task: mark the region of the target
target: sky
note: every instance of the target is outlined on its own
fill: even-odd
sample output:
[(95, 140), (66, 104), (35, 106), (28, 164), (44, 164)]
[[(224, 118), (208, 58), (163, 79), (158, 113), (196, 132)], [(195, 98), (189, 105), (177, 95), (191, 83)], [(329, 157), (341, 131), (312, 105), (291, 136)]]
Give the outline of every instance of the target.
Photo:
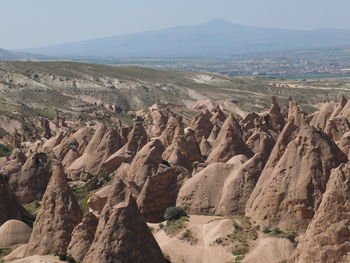
[(23, 48), (32, 48), (109, 36), (160, 29), (180, 25), (197, 25), (205, 23), (215, 18), (221, 18), (237, 24), (264, 27), (308, 30), (319, 28), (333, 28), (350, 29), (349, 11), (350, 7), (350, 0), (0, 0), (0, 48), (15, 50)]

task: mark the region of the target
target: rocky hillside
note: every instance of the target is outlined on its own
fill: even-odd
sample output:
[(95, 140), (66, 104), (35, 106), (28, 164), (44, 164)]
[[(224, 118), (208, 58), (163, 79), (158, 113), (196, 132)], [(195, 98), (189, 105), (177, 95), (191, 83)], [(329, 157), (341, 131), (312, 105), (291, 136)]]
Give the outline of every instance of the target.
[[(205, 73), (156, 71), (138, 68), (121, 68), (61, 62), (33, 63), (6, 63), (1, 64), (1, 95), (4, 102), (0, 119), (0, 262), (115, 262), (125, 263), (152, 262), (276, 263), (287, 262), (348, 262), (350, 253), (348, 228), (350, 133), (350, 103), (344, 95), (336, 102), (320, 103), (316, 112), (308, 113), (292, 97), (284, 104), (285, 96), (291, 93), (302, 95), (302, 88), (288, 90), (267, 80), (253, 79), (237, 79)], [(280, 90), (279, 96), (270, 98), (267, 107), (263, 106), (269, 95), (260, 95), (258, 87), (273, 92)], [(231, 100), (247, 91), (252, 95), (237, 103)], [(328, 96), (334, 96), (340, 91), (332, 88)], [(169, 90), (161, 86), (162, 81), (168, 83)], [(159, 99), (163, 102), (147, 106)], [(151, 97), (150, 101), (145, 100), (144, 94)], [(262, 103), (253, 105), (251, 99)], [(263, 110), (248, 111), (250, 107)], [(252, 85), (243, 92), (248, 82)], [(315, 95), (311, 100), (321, 99)], [(206, 96), (201, 101), (197, 96)], [(257, 86), (252, 84), (263, 81)]]

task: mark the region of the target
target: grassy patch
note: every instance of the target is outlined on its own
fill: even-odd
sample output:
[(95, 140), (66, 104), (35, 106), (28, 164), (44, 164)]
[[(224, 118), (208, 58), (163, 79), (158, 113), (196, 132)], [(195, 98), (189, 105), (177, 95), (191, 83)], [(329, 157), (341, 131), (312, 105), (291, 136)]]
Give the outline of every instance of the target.
[(0, 145), (0, 157), (6, 157), (10, 156), (14, 148), (15, 147), (7, 145), (1, 144)]
[(12, 248), (0, 248), (0, 263), (4, 262), (2, 259), (6, 256), (10, 254), (12, 252)]
[(182, 233), (181, 240), (184, 240), (188, 242), (192, 245), (197, 243), (198, 241), (198, 239), (194, 238), (192, 233), (191, 230), (187, 229), (186, 230), (183, 234)]
[(36, 200), (33, 201), (33, 202), (25, 204), (23, 204), (23, 207), (34, 216), (36, 217), (41, 206), (40, 199)]
[(177, 234), (186, 227), (186, 224), (188, 221), (189, 220), (188, 217), (183, 217), (181, 218), (176, 220), (170, 221), (168, 221), (166, 226), (165, 227), (165, 233), (169, 235), (169, 236), (173, 236)]
[(8, 134), (4, 129), (0, 128), (0, 137), (2, 137)]
[(279, 229), (280, 228), (275, 228), (271, 230), (270, 229), (265, 227), (263, 230), (264, 233), (269, 235), (270, 236), (276, 237), (289, 239), (295, 248), (298, 244), (298, 243), (296, 240), (297, 234), (294, 232), (285, 232)]
[(239, 245), (233, 248), (232, 253), (233, 255), (238, 256), (245, 255), (249, 250), (249, 246), (246, 244), (243, 244)]
[(82, 186), (78, 187), (74, 187), (73, 186), (72, 191), (76, 198), (84, 215), (88, 213), (89, 211), (87, 200), (91, 197), (91, 193), (92, 192), (88, 191), (86, 184)]

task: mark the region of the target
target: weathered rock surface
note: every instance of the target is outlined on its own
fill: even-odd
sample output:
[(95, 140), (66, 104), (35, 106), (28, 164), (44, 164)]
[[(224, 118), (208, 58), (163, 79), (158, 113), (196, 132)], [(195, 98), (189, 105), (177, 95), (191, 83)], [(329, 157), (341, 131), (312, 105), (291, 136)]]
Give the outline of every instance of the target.
[(180, 188), (183, 184), (185, 180), (190, 176), (187, 170), (180, 167), (169, 167), (164, 165), (160, 165), (157, 171), (157, 173), (151, 176), (147, 177), (147, 180), (144, 185), (140, 194), (137, 199), (137, 203), (141, 213), (147, 222), (156, 223), (164, 221), (164, 216), (165, 211), (168, 207), (175, 206), (178, 193)]
[(26, 244), (29, 240), (32, 230), (29, 226), (21, 221), (17, 220), (9, 220), (0, 226), (0, 248), (3, 247), (10, 247), (22, 244)]
[(132, 196), (131, 192), (121, 180), (117, 179), (113, 185), (113, 189), (109, 197), (106, 205), (100, 217), (99, 222), (94, 240), (83, 261), (85, 263), (95, 262), (106, 263), (123, 263), (127, 262), (140, 263), (148, 262), (161, 263), (165, 262), (161, 251), (151, 232), (143, 219)]
[(84, 258), (85, 255), (93, 242), (98, 223), (98, 219), (96, 217), (93, 213), (89, 213), (84, 216), (82, 222), (75, 227), (72, 233), (72, 237), (69, 245), (67, 251), (68, 254), (73, 257), (76, 261), (81, 262)]
[(265, 226), (277, 226), (282, 229), (286, 229), (301, 232), (305, 230), (312, 219), (321, 202), (323, 194), (326, 188), (331, 169), (336, 167), (343, 162), (347, 162), (347, 158), (327, 135), (306, 124), (303, 125), (295, 138), (293, 138), (293, 124), (289, 123), (282, 132), (259, 179), (257, 184), (253, 191), (247, 204), (246, 213), (249, 216), (260, 225)]
[(341, 164), (339, 168), (334, 169), (327, 184), (327, 188), (325, 192), (321, 203), (298, 246), (292, 257), (288, 262), (294, 263), (311, 262), (316, 262), (333, 263), (331, 262), (344, 263), (350, 261), (350, 232), (349, 228), (350, 220), (349, 216), (350, 210), (350, 164)]
[(11, 219), (24, 220), (28, 219), (32, 221), (32, 217), (29, 212), (24, 209), (18, 201), (11, 189), (10, 185), (9, 184), (7, 176), (0, 174), (0, 212), (1, 210), (0, 217), (0, 226), (7, 221)]
[(45, 254), (65, 253), (70, 242), (72, 232), (76, 225), (80, 223), (82, 219), (82, 214), (79, 205), (70, 189), (61, 165), (57, 160), (53, 160), (52, 167), (52, 175), (49, 184), (43, 197), (41, 207), (34, 224), (33, 231), (26, 249), (26, 255)]

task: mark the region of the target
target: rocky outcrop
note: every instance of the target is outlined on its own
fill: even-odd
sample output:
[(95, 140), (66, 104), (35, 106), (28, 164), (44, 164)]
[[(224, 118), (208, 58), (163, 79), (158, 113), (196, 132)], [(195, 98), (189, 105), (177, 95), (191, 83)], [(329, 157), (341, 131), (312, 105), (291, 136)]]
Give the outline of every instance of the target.
[(184, 182), (189, 176), (188, 170), (178, 167), (171, 167), (163, 165), (160, 165), (156, 174), (148, 177), (146, 182), (143, 187), (141, 192), (137, 199), (137, 203), (141, 213), (147, 222), (156, 223), (164, 221), (164, 216), (165, 211), (168, 207), (175, 206), (176, 202), (177, 195), (180, 188)]
[(195, 133), (195, 138), (197, 142), (201, 142), (199, 141), (203, 138), (201, 137), (208, 138), (213, 127), (213, 123), (211, 122), (212, 114), (207, 110), (203, 110), (199, 115), (195, 117), (191, 124), (191, 127)]
[(119, 135), (114, 128), (106, 128), (105, 124), (100, 124), (97, 128), (95, 134), (94, 134), (81, 157), (75, 160), (69, 167), (67, 171), (70, 178), (79, 178), (83, 172), (93, 174), (97, 174), (101, 172), (101, 166), (105, 160), (106, 160), (113, 154), (121, 147), (121, 139)]
[(179, 137), (179, 136), (184, 134), (184, 127), (181, 116), (178, 116), (173, 113), (170, 113), (170, 116), (165, 129), (160, 137), (160, 139), (164, 147), (168, 147), (175, 140)]
[(24, 220), (31, 220), (33, 219), (29, 212), (25, 210), (17, 200), (17, 199), (12, 191), (10, 186), (8, 180), (7, 176), (0, 174), (0, 212), (1, 210), (0, 217), (0, 225), (11, 219)]
[(121, 148), (116, 152), (109, 157), (104, 160), (100, 168), (100, 172), (104, 172), (106, 171), (111, 172), (117, 170), (123, 162), (130, 163), (138, 151), (146, 144), (148, 140), (148, 136), (146, 131), (141, 121), (135, 121), (133, 128), (128, 137), (128, 142)]
[(224, 162), (228, 161), (231, 158), (236, 155), (243, 154), (249, 158), (253, 156), (252, 152), (245, 143), (242, 138), (242, 132), (239, 125), (237, 121), (231, 113), (223, 125), (217, 138), (213, 146), (213, 148), (209, 156), (208, 155), (207, 163)]
[(48, 154), (44, 153), (34, 153), (27, 158), (20, 171), (12, 174), (6, 172), (4, 173), (8, 175), (10, 184), (13, 191), (16, 195), (20, 202), (24, 203), (28, 203), (33, 201), (44, 194), (51, 175), (51, 158)]
[(163, 160), (162, 157), (162, 153), (164, 152), (164, 148), (160, 140), (154, 139), (147, 144), (138, 152), (133, 160), (130, 165), (127, 172), (128, 176), (128, 181), (132, 181), (136, 183), (137, 186), (141, 189), (144, 184), (149, 176), (151, 176), (156, 173), (159, 165)]
[(277, 131), (281, 131), (283, 128), (285, 124), (285, 121), (280, 108), (277, 102), (276, 97), (272, 97), (271, 106), (268, 113), (272, 120), (274, 127)]
[(245, 205), (256, 183), (263, 168), (263, 162), (259, 154), (249, 160), (243, 155), (238, 155), (229, 160), (227, 163), (212, 163), (189, 179), (185, 183), (179, 192), (177, 200), (177, 205), (185, 208), (189, 213), (200, 214), (221, 214), (225, 215), (240, 214), (244, 214)]
[(100, 217), (94, 240), (92, 244), (84, 258), (83, 263), (97, 262), (104, 263), (122, 263), (126, 262), (141, 263), (147, 262), (164, 263), (164, 259), (161, 251), (151, 232), (143, 219), (132, 196), (131, 192), (121, 180), (117, 179), (114, 183), (112, 192), (111, 192), (106, 205)]
[(347, 162), (347, 158), (327, 135), (306, 124), (303, 125), (294, 139), (295, 129), (292, 123), (288, 123), (282, 132), (274, 148), (254, 190), (247, 204), (246, 213), (249, 216), (260, 225), (271, 227), (277, 226), (281, 228), (300, 232), (304, 231), (312, 219), (322, 199), (330, 173), (331, 169), (336, 167), (343, 162)]
[(350, 220), (349, 216), (350, 210), (350, 163), (343, 164), (332, 172), (320, 205), (291, 259), (287, 262), (295, 263), (304, 262), (345, 263), (350, 261), (350, 232), (349, 228)]
[(34, 224), (33, 232), (27, 245), (26, 252), (26, 256), (37, 254), (45, 255), (44, 254), (64, 253), (66, 252), (71, 239), (72, 232), (76, 225), (80, 223), (82, 219), (82, 214), (79, 205), (70, 189), (61, 165), (57, 160), (53, 160), (52, 167), (52, 175), (48, 186), (41, 203), (41, 207)]
[(153, 105), (155, 106), (150, 107), (150, 117), (151, 115), (153, 125), (152, 126), (150, 131), (150, 135), (154, 137), (156, 137), (160, 136), (165, 129), (168, 121), (168, 116), (162, 110), (157, 107), (157, 105)]
[(334, 103), (329, 102), (325, 102), (327, 103), (322, 104), (319, 111), (318, 111), (314, 114), (312, 119), (309, 124), (317, 129), (324, 131), (325, 128), (327, 124), (327, 122), (330, 118), (334, 110)]
[(186, 129), (184, 136), (179, 136), (165, 151), (162, 156), (162, 158), (172, 165), (177, 166), (182, 166), (192, 172), (193, 166), (193, 162), (202, 160), (202, 156), (198, 145), (196, 141), (194, 131), (190, 129)]
[(16, 246), (17, 245), (26, 244), (29, 240), (32, 230), (28, 225), (21, 221), (17, 220), (9, 220), (4, 223), (4, 224), (0, 226), (0, 248)]
[(75, 227), (72, 233), (72, 237), (70, 243), (68, 247), (67, 253), (75, 259), (76, 261), (81, 262), (84, 258), (85, 255), (93, 242), (97, 227), (98, 223), (98, 219), (96, 217), (93, 213), (89, 213), (84, 216), (82, 222)]

